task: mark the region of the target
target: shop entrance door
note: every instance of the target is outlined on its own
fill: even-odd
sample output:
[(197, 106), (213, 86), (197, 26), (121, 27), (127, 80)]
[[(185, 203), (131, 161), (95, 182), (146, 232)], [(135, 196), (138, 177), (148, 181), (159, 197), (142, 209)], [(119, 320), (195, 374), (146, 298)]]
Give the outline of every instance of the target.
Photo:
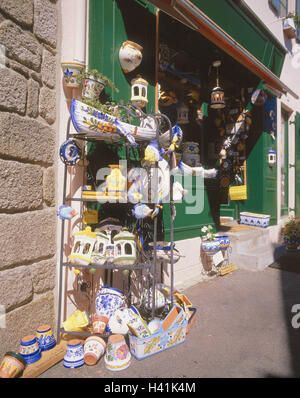
[(295, 140), (295, 197), (295, 213), (296, 217), (300, 217), (300, 113), (297, 113), (296, 115)]
[(288, 172), (289, 168), (288, 149), (288, 113), (282, 109), (281, 116), (281, 127), (280, 132), (281, 136), (280, 145), (281, 169), (280, 193), (281, 211), (281, 216), (287, 216), (289, 211), (288, 206)]

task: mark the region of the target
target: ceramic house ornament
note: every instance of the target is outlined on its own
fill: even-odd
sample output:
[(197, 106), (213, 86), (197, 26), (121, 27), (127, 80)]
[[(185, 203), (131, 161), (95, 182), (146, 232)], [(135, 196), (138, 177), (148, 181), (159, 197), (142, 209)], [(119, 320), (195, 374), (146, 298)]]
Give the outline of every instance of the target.
[(136, 248), (135, 235), (131, 233), (125, 228), (123, 228), (122, 231), (113, 238), (114, 246), (114, 257), (113, 262), (118, 266), (131, 266), (135, 264), (137, 259), (137, 252)]
[(106, 250), (110, 240), (108, 236), (106, 234), (99, 232), (101, 231), (97, 228), (95, 231), (95, 233), (97, 237), (97, 239), (94, 245), (92, 256), (92, 262), (96, 264), (103, 265), (105, 264), (106, 260)]
[(97, 240), (97, 235), (91, 231), (91, 227), (87, 227), (86, 229), (78, 232), (74, 233), (74, 238), (75, 238), (71, 253), (68, 257), (71, 261), (71, 262), (79, 264), (87, 265), (92, 262), (92, 255), (94, 246)]
[(130, 41), (125, 41), (122, 45), (119, 51), (119, 60), (124, 73), (128, 73), (132, 71), (137, 68), (140, 64), (142, 60), (142, 46), (134, 42)]
[(145, 107), (148, 102), (147, 95), (148, 82), (139, 75), (134, 79), (132, 79), (131, 84), (131, 100), (132, 104), (140, 108), (141, 108)]

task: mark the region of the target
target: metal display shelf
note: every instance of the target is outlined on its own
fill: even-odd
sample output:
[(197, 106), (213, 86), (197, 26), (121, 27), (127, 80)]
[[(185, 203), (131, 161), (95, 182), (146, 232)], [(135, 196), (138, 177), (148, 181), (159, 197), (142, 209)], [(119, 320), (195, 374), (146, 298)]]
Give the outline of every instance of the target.
[[(67, 283), (64, 283), (65, 287), (63, 287), (63, 269), (70, 267), (89, 269), (93, 268), (105, 270), (105, 281), (109, 270), (111, 271), (111, 284), (113, 284), (112, 275), (114, 270), (128, 270), (128, 283), (130, 293), (131, 291), (131, 271), (138, 270), (149, 270), (150, 284), (152, 283), (152, 292), (155, 292), (156, 284), (156, 270), (158, 261), (156, 248), (157, 244), (157, 216), (153, 221), (153, 245), (154, 249), (151, 264), (149, 259), (145, 258), (145, 262), (141, 263), (139, 262), (133, 266), (117, 266), (112, 263), (101, 265), (92, 263), (88, 265), (83, 265), (64, 261), (65, 233), (65, 224), (72, 220), (61, 219), (61, 241), (60, 256), (59, 279), (59, 298), (57, 328), (57, 343), (59, 343), (61, 333), (66, 333), (72, 335), (88, 336), (92, 333), (66, 331), (61, 326), (62, 311), (65, 304), (62, 303), (63, 299), (63, 293)], [(171, 222), (170, 229), (170, 242), (171, 246), (170, 255), (170, 273), (171, 305), (173, 305), (174, 277), (173, 264), (174, 266), (173, 251), (173, 212), (174, 208), (173, 193), (173, 177), (170, 172), (170, 218)], [(101, 199), (93, 198), (81, 198), (67, 197), (66, 191), (67, 189), (68, 167), (77, 167), (75, 166), (69, 166), (65, 164), (63, 182), (63, 205), (70, 202), (97, 202), (101, 203)], [(164, 114), (145, 114), (140, 111), (140, 118), (152, 117), (156, 125), (156, 136), (157, 142), (159, 137), (159, 123), (167, 122), (170, 134), (170, 145), (172, 141), (172, 127), (169, 119)], [(66, 139), (72, 138), (85, 140), (86, 142), (95, 140), (100, 141), (99, 137), (92, 135), (70, 134), (71, 116), (68, 121)], [(155, 315), (156, 294), (152, 294), (152, 320)], [(170, 164), (171, 170), (174, 166), (174, 157), (170, 156)], [(83, 213), (83, 203), (81, 206), (81, 217)], [(109, 337), (108, 333), (102, 335), (102, 337)], [(122, 201), (118, 203), (117, 201), (113, 204), (120, 204), (125, 203)], [(119, 142), (112, 142), (112, 144), (119, 144)], [(85, 159), (85, 154), (83, 150), (83, 159)], [(148, 295), (151, 289), (148, 286)], [(85, 167), (85, 163), (83, 160), (83, 167)], [(82, 186), (85, 184), (82, 180)], [(130, 145), (127, 143), (122, 145)], [(107, 198), (105, 202), (107, 203)], [(83, 179), (84, 180), (84, 172)]]

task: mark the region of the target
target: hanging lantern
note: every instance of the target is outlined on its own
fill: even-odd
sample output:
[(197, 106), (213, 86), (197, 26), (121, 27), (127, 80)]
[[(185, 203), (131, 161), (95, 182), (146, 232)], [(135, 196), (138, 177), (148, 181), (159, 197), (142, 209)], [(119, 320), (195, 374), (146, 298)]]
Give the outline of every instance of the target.
[(134, 79), (132, 79), (131, 84), (131, 102), (136, 106), (140, 108), (141, 108), (145, 107), (148, 102), (147, 96), (147, 92), (148, 82), (139, 75)]
[(189, 110), (188, 106), (183, 103), (178, 107), (177, 108), (177, 124), (185, 124), (189, 123)]
[(221, 61), (215, 61), (213, 64), (214, 68), (215, 66), (217, 70), (217, 74), (216, 85), (213, 89), (211, 93), (211, 108), (216, 109), (220, 109), (225, 107), (224, 91), (223, 90), (219, 85), (219, 79), (218, 68), (221, 64)]
[(268, 151), (268, 162), (269, 166), (272, 166), (276, 164), (276, 160), (277, 156), (276, 155), (276, 151), (272, 148), (271, 147)]

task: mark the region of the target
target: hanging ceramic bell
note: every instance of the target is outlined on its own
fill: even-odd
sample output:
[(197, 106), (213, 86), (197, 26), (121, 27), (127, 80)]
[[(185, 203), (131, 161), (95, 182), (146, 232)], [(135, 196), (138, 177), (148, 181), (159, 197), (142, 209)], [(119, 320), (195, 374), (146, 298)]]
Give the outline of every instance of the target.
[(139, 75), (134, 79), (132, 79), (131, 84), (131, 100), (132, 104), (140, 108), (141, 108), (145, 107), (148, 102), (147, 95), (148, 82)]
[(136, 248), (135, 235), (131, 233), (125, 228), (123, 228), (122, 231), (113, 238), (114, 246), (114, 257), (113, 262), (118, 266), (131, 266), (135, 264), (137, 259), (137, 253)]
[(138, 44), (131, 41), (125, 41), (122, 45), (119, 51), (119, 60), (124, 73), (128, 73), (132, 71), (137, 68), (140, 64), (142, 60), (142, 52), (141, 52), (143, 48)]

